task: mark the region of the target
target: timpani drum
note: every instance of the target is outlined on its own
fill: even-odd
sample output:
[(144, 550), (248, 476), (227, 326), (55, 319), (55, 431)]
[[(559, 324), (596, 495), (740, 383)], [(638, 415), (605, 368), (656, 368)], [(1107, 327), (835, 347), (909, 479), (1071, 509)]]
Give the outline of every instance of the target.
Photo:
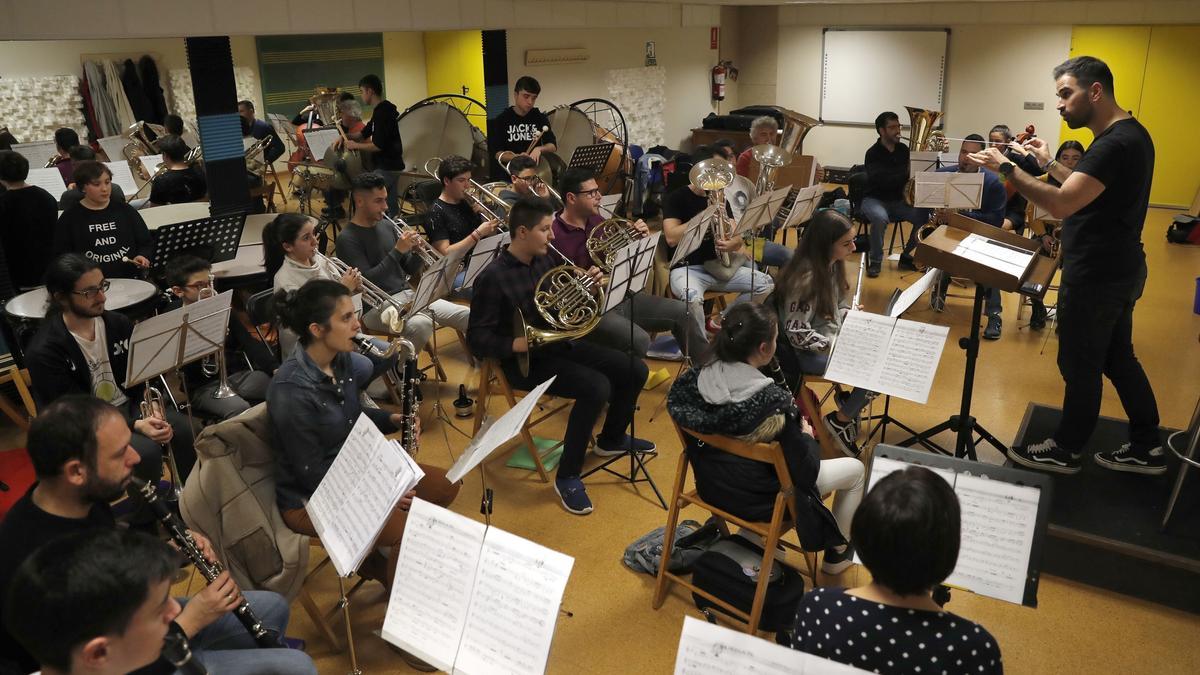
[(549, 113), (550, 125), (556, 139), (557, 153), (562, 160), (569, 162), (577, 147), (602, 143), (610, 143), (614, 145), (604, 166), (599, 174), (598, 183), (605, 194), (617, 194), (623, 190), (625, 177), (633, 175), (633, 163), (627, 152), (626, 129), (623, 115), (614, 103), (603, 99), (584, 99), (565, 106), (558, 106)]
[(468, 159), (478, 166), (486, 167), (486, 139), (471, 119), (476, 118), (486, 127), (486, 109), (480, 101), (463, 96), (446, 94), (423, 99), (404, 111), (398, 119), (399, 134), (404, 141), (404, 159), (406, 170), (401, 174), (398, 189), (402, 195), (412, 183), (430, 179), (422, 169), (430, 159), (457, 155)]
[[(106, 309), (120, 312), (135, 321), (149, 316), (157, 307), (162, 297), (156, 286), (146, 281), (133, 279), (110, 279), (110, 289), (105, 293), (106, 301)], [(17, 341), (17, 346), (22, 352), (36, 331), (46, 313), (49, 306), (49, 297), (44, 287), (39, 287), (13, 297), (4, 305), (4, 314), (12, 329)]]

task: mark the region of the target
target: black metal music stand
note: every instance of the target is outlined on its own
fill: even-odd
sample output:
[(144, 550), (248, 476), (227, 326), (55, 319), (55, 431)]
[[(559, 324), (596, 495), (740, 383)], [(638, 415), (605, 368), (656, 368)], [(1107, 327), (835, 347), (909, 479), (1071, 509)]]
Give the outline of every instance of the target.
[(603, 142), (590, 145), (578, 146), (574, 151), (568, 163), (568, 168), (582, 168), (587, 169), (598, 175), (602, 172), (610, 157), (615, 144), (610, 142)]
[(194, 254), (213, 263), (229, 261), (236, 257), (245, 223), (247, 213), (240, 212), (226, 215), (216, 216), (162, 226), (155, 231), (155, 245), (152, 261), (153, 267), (162, 268), (173, 257), (183, 254)]

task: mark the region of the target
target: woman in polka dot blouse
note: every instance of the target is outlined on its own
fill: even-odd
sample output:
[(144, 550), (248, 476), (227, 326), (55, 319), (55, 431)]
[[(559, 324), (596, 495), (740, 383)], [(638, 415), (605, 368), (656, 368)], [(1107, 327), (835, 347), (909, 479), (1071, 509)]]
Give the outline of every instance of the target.
[(806, 595), (798, 607), (792, 646), (796, 649), (875, 673), (990, 674), (1004, 672), (997, 640), (983, 627), (941, 609), (931, 597), (932, 590), (952, 573), (958, 558), (960, 535), (960, 509), (954, 492), (942, 478), (921, 466), (891, 473), (870, 490), (853, 517), (851, 532), (860, 558), (873, 577), (872, 583), (851, 589), (819, 588)]

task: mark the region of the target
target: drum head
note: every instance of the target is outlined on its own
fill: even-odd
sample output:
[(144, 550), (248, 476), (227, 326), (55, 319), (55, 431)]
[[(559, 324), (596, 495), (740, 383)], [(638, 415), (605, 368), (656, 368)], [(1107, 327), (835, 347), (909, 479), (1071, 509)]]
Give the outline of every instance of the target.
[(11, 298), (5, 305), (4, 309), (7, 314), (16, 318), (37, 320), (45, 317), (48, 304), (48, 296), (44, 287), (39, 287)]
[(571, 106), (558, 106), (551, 111), (549, 115), (551, 129), (556, 137), (557, 154), (561, 157), (563, 162), (569, 162), (576, 148), (581, 146), (592, 145), (597, 141), (595, 126), (592, 121), (583, 111)]
[(732, 211), (734, 218), (740, 220), (749, 204), (755, 195), (755, 186), (748, 178), (738, 175), (724, 191), (726, 201)]

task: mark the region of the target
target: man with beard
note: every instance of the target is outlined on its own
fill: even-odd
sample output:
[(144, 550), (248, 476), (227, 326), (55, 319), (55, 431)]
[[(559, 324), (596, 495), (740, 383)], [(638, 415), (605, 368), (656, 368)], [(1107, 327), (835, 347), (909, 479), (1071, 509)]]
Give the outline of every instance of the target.
[(1151, 385), (1132, 348), (1132, 311), (1145, 286), (1147, 271), (1141, 236), (1147, 211), (1154, 164), (1154, 145), (1146, 129), (1115, 101), (1112, 73), (1106, 64), (1095, 57), (1079, 56), (1054, 68), (1059, 112), (1071, 129), (1087, 126), (1096, 138), (1074, 171), (1052, 160), (1046, 142), (1034, 138), (1026, 146), (1060, 186), (1038, 180), (1012, 163), (995, 147), (971, 155), (971, 160), (998, 173), (1028, 199), (1062, 220), (1063, 268), (1058, 302), (1059, 340), (1058, 364), (1065, 383), (1062, 415), (1053, 437), (1009, 452), (1011, 460), (1027, 467), (1067, 474), (1079, 473), (1085, 446), (1097, 423), (1102, 397), (1104, 375), (1113, 383), (1129, 420), (1129, 440), (1120, 447), (1093, 454), (1101, 468), (1157, 476), (1167, 470), (1158, 434), (1159, 415)]
[[(38, 480), (13, 507), (0, 525), (0, 598), (5, 597), (10, 580), (22, 562), (45, 543), (62, 535), (117, 526), (109, 503), (124, 494), (139, 458), (130, 443), (131, 433), (119, 409), (90, 395), (67, 395), (47, 407), (33, 420), (26, 444)], [(214, 673), (317, 673), (310, 659), (303, 652), (287, 649), (260, 649), (231, 611), (243, 602), (243, 594), (226, 571), (221, 573), (212, 583), (191, 598), (180, 602), (185, 606), (173, 623), (185, 634), (198, 659)], [(282, 632), (288, 623), (288, 601), (274, 592), (247, 591), (244, 597), (267, 627)], [(30, 673), (38, 667), (33, 658), (4, 630), (0, 632), (0, 665), (9, 660)], [(197, 547), (209, 560), (218, 560), (208, 539), (193, 531)], [(130, 565), (142, 564), (137, 560), (129, 560)]]

